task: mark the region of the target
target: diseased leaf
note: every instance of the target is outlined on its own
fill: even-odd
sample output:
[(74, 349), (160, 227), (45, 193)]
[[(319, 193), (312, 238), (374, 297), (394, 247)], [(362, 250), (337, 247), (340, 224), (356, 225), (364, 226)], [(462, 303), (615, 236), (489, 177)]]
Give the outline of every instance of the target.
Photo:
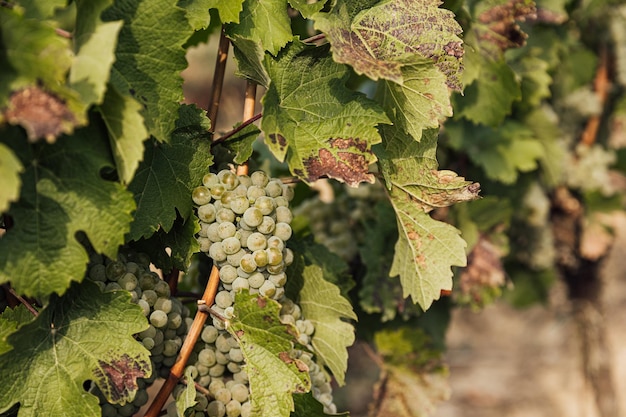
[(338, 287), (324, 279), (322, 269), (316, 265), (306, 265), (303, 270), (303, 285), (299, 294), (299, 302), (304, 317), (315, 325), (315, 330), (311, 342), (317, 356), (330, 370), (339, 385), (344, 385), (348, 355), (347, 348), (354, 343), (355, 338), (353, 325), (343, 320), (358, 320), (349, 301), (341, 295)]
[(466, 266), (465, 243), (456, 229), (448, 224), (432, 219), (420, 206), (413, 201), (409, 194), (393, 186), (390, 194), (393, 207), (396, 212), (399, 234), (399, 239), (395, 246), (394, 260), (390, 272), (390, 276), (400, 275), (404, 298), (409, 296), (425, 310), (429, 308), (434, 300), (439, 299), (441, 290), (452, 290), (452, 275), (451, 266)]
[(228, 24), (226, 27), (226, 33), (231, 37), (238, 36), (259, 43), (263, 49), (274, 55), (292, 39), (292, 33), (290, 23), (290, 19), (287, 13), (287, 0), (244, 0), (243, 5), (243, 9), (239, 16), (239, 24)]
[(266, 56), (265, 65), (272, 81), (263, 99), (264, 111), (262, 126), (269, 148), (280, 161), (286, 160), (292, 173), (309, 183), (323, 176), (334, 178), (353, 186), (361, 182), (373, 182), (373, 175), (368, 172), (369, 166), (376, 159), (371, 150), (373, 144), (380, 142), (380, 137), (375, 128), (377, 124), (390, 122), (375, 103), (364, 96), (348, 90), (345, 85), (348, 75), (347, 67), (334, 63), (327, 55), (327, 47), (316, 47), (308, 46), (295, 40), (275, 58)]
[(103, 20), (108, 21), (125, 20), (119, 35), (116, 57), (111, 76), (111, 82), (120, 93), (132, 96), (144, 107), (143, 115), (148, 132), (160, 141), (168, 141), (175, 126), (175, 121), (178, 114), (179, 103), (183, 101), (182, 85), (183, 81), (180, 74), (187, 66), (183, 45), (193, 32), (185, 14), (185, 10), (176, 6), (177, 0), (154, 0), (150, 1), (120, 0), (103, 13)]
[(134, 195), (137, 206), (129, 237), (132, 241), (148, 237), (161, 228), (167, 233), (172, 227), (177, 211), (185, 221), (191, 215), (193, 206), (191, 192), (201, 181), (212, 162), (212, 158), (206, 130), (207, 122), (205, 114), (193, 106), (180, 106), (179, 118), (169, 143), (157, 143), (147, 140), (144, 158), (128, 188)]
[(0, 188), (0, 213), (6, 212), (11, 202), (16, 201), (20, 194), (20, 189), (21, 185), (20, 174), (23, 170), (23, 167), (19, 160), (7, 146), (1, 143), (0, 144), (0, 176), (3, 184)]
[(325, 33), (332, 45), (333, 57), (336, 62), (351, 65), (357, 73), (366, 75), (373, 80), (386, 79), (398, 84), (403, 84), (404, 75), (402, 69), (404, 65), (422, 61), (425, 57), (434, 64), (445, 77), (447, 86), (460, 91), (461, 86), (459, 77), (463, 52), (461, 39), (457, 36), (461, 33), (461, 26), (456, 22), (453, 12), (437, 7), (442, 3), (438, 0), (410, 0), (382, 1), (376, 4), (338, 0), (330, 13), (320, 13), (315, 16), (315, 27)]
[(123, 291), (102, 293), (96, 284), (86, 281), (79, 285), (75, 283), (63, 297), (52, 296), (49, 305), (31, 322), (22, 326), (7, 339), (14, 349), (0, 356), (0, 368), (3, 374), (3, 380), (11, 380), (11, 384), (0, 384), (0, 413), (6, 411), (16, 403), (20, 403), (19, 417), (59, 416), (78, 417), (101, 415), (97, 397), (85, 392), (83, 385), (87, 380), (94, 381), (110, 402), (121, 404), (132, 400), (138, 388), (136, 378), (147, 377), (152, 373), (149, 352), (131, 336), (149, 327), (140, 307), (131, 303), (130, 293)]
[(298, 359), (291, 358), (290, 354), (296, 329), (291, 325), (281, 323), (279, 316), (280, 306), (277, 301), (251, 295), (246, 292), (239, 292), (235, 298), (235, 318), (229, 322), (228, 330), (239, 343), (246, 362), (244, 369), (248, 375), (250, 384), (250, 398), (252, 405), (252, 414), (261, 417), (287, 417), (295, 409), (292, 394), (307, 392), (312, 388), (307, 366)]
[(97, 119), (93, 119), (88, 127), (77, 130), (73, 136), (62, 137), (53, 145), (42, 144), (28, 145), (20, 131), (15, 130), (1, 137), (21, 159), (26, 169), (22, 177), (22, 187), (20, 200), (11, 206), (9, 213), (13, 218), (15, 224), (0, 240), (0, 282), (10, 282), (18, 293), (36, 297), (45, 297), (53, 292), (64, 293), (71, 281), (82, 279), (88, 259), (86, 251), (77, 239), (77, 232), (84, 232), (95, 250), (112, 258), (116, 257), (118, 248), (124, 241), (124, 235), (130, 230), (131, 214), (135, 207), (132, 197), (119, 183), (103, 180), (100, 175), (101, 170), (114, 165), (108, 146), (108, 142)]

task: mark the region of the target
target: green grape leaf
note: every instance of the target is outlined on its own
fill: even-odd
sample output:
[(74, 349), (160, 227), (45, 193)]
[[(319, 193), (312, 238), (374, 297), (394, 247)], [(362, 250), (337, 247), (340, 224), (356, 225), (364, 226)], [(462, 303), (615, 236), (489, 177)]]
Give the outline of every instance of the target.
[(289, 357), (296, 330), (294, 326), (281, 323), (279, 316), (280, 304), (273, 300), (251, 295), (246, 292), (236, 293), (234, 308), (235, 318), (229, 322), (227, 329), (239, 343), (246, 363), (244, 368), (249, 377), (252, 414), (261, 417), (287, 417), (294, 408), (293, 393), (303, 393), (310, 391), (311, 383), (307, 366), (299, 360)]
[(0, 176), (3, 180), (3, 185), (0, 189), (0, 213), (6, 212), (11, 202), (15, 201), (19, 198), (21, 182), (19, 173), (23, 171), (23, 167), (19, 160), (7, 146), (1, 143), (0, 144)]
[(432, 62), (446, 78), (445, 82), (449, 87), (457, 90), (461, 89), (459, 75), (461, 71), (462, 41), (458, 36), (462, 30), (451, 11), (439, 8), (440, 0), (412, 0), (382, 1), (372, 6), (370, 1), (360, 3), (351, 1), (338, 0), (330, 13), (321, 13), (315, 16), (315, 28), (325, 33), (332, 45), (333, 57), (336, 62), (351, 65), (358, 74), (364, 74), (373, 80), (386, 79), (402, 85), (404, 77), (401, 67), (414, 61), (421, 62), (425, 58)]
[(196, 31), (207, 28), (210, 23), (210, 18), (209, 9), (213, 7), (214, 3), (214, 0), (178, 0), (177, 6), (186, 10), (186, 17), (192, 29)]
[(270, 79), (263, 63), (264, 62), (265, 52), (257, 42), (238, 36), (231, 36), (230, 38), (233, 45), (233, 53), (237, 63), (237, 68), (236, 75), (253, 81), (266, 88), (270, 85)]
[(157, 143), (153, 141), (147, 141), (144, 157), (132, 181), (129, 185), (129, 190), (133, 192), (137, 207), (134, 221), (131, 225), (130, 240), (136, 240), (148, 237), (158, 230), (163, 229), (166, 233), (172, 228), (177, 212), (186, 220), (191, 215), (193, 207), (191, 196), (192, 189), (201, 184), (202, 177), (207, 173), (212, 161), (210, 144), (207, 138), (205, 113), (194, 107), (183, 105), (180, 109), (179, 118), (169, 143)]
[(73, 37), (75, 54), (69, 74), (69, 82), (72, 88), (78, 92), (85, 107), (85, 111), (90, 104), (100, 104), (103, 100), (110, 73), (115, 57), (115, 48), (117, 44), (117, 37), (123, 23), (122, 21), (103, 23), (100, 19), (101, 12), (112, 4), (112, 0), (82, 0), (76, 2), (76, 26)]
[(48, 19), (54, 15), (55, 9), (60, 9), (68, 5), (65, 0), (21, 0), (18, 2), (20, 7), (24, 8), (24, 17), (42, 20)]
[[(167, 232), (161, 229), (146, 239), (140, 239), (136, 242), (132, 243), (133, 248), (138, 252), (147, 254), (156, 267), (168, 274), (174, 267), (180, 271), (186, 271), (191, 261), (193, 254), (201, 251), (195, 235), (200, 229), (200, 225), (190, 217), (185, 223), (179, 216), (174, 223), (173, 227)], [(170, 248), (169, 254), (164, 248)]]
[(535, 108), (539, 106), (543, 100), (551, 96), (550, 86), (552, 82), (552, 77), (549, 72), (550, 70), (549, 63), (539, 57), (529, 56), (525, 56), (520, 61), (512, 63), (512, 67), (516, 73), (522, 77), (521, 84), (521, 95), (524, 105), (530, 108)]
[(7, 340), (10, 335), (14, 333), (22, 326), (28, 323), (34, 319), (33, 314), (23, 305), (21, 304), (13, 309), (7, 307), (0, 315), (0, 355), (10, 351), (13, 347)]
[(143, 116), (141, 116), (141, 105), (130, 97), (120, 94), (114, 86), (109, 85), (102, 105), (98, 107), (108, 131), (118, 176), (123, 183), (128, 184), (133, 178), (143, 156), (143, 143), (148, 137), (148, 131), (143, 123)]
[(327, 0), (317, 0), (313, 1), (303, 0), (289, 0), (289, 4), (296, 10), (298, 10), (305, 19), (309, 19), (313, 18), (316, 13), (320, 12), (327, 2)]
[(179, 103), (183, 101), (182, 85), (183, 81), (180, 74), (187, 66), (183, 45), (191, 35), (193, 31), (185, 15), (185, 10), (176, 6), (176, 0), (156, 0), (150, 1), (120, 0), (104, 12), (103, 17), (105, 21), (125, 20), (120, 32), (116, 52), (116, 58), (111, 76), (111, 82), (120, 93), (132, 95), (145, 109), (143, 114), (149, 133), (160, 141), (168, 141), (175, 126), (175, 120), (178, 113)]
[(422, 130), (430, 128), (438, 128), (441, 119), (452, 115), (452, 108), (450, 104), (450, 96), (445, 80), (445, 76), (429, 61), (422, 59), (420, 63), (416, 63), (402, 67), (401, 72), (403, 79), (403, 84), (397, 84), (386, 80), (380, 83), (377, 100), (394, 122), (394, 127), (408, 133), (417, 141), (421, 140)]
[(287, 13), (287, 0), (244, 0), (243, 5), (243, 10), (239, 16), (239, 23), (235, 24), (227, 24), (226, 31), (229, 37), (239, 36), (245, 39), (251, 40), (260, 44), (264, 50), (268, 51), (274, 55), (290, 41), (292, 40), (292, 35), (290, 19)]
[(429, 308), (434, 300), (439, 299), (441, 290), (452, 290), (452, 266), (466, 266), (465, 241), (459, 236), (459, 231), (450, 225), (433, 219), (413, 200), (409, 194), (394, 186), (390, 194), (392, 204), (396, 213), (399, 234), (399, 238), (395, 246), (394, 259), (389, 276), (399, 276), (405, 298), (409, 296), (425, 310)]
[(353, 344), (355, 339), (354, 332), (354, 326), (343, 320), (358, 320), (349, 301), (341, 295), (338, 287), (324, 279), (322, 269), (316, 265), (309, 265), (304, 267), (303, 274), (303, 284), (299, 296), (299, 302), (304, 317), (314, 323), (315, 329), (311, 342), (317, 356), (329, 368), (339, 385), (344, 385), (348, 355), (347, 348)]
[[(236, 133), (225, 141), (220, 143), (220, 146), (225, 148), (234, 155), (233, 162), (237, 164), (243, 164), (252, 156), (253, 150), (253, 145), (259, 136), (261, 132), (259, 128), (253, 124), (249, 124)], [(233, 127), (236, 128), (240, 125), (238, 124)]]
[(349, 416), (348, 412), (328, 414), (324, 412), (324, 406), (312, 396), (314, 395), (310, 392), (305, 394), (296, 394), (292, 397), (294, 398), (295, 410), (291, 413), (291, 417), (320, 417)]
[(21, 199), (11, 207), (9, 214), (13, 217), (15, 224), (0, 240), (0, 282), (10, 281), (18, 293), (36, 297), (45, 296), (53, 292), (63, 293), (72, 281), (82, 279), (88, 259), (87, 253), (76, 237), (78, 232), (84, 232), (95, 250), (111, 258), (116, 258), (118, 248), (124, 241), (124, 235), (130, 230), (131, 214), (135, 207), (132, 197), (119, 183), (103, 180), (99, 173), (105, 168), (114, 166), (109, 152), (108, 141), (96, 118), (88, 127), (77, 130), (73, 136), (62, 137), (53, 145), (42, 144), (28, 145), (20, 131), (3, 137), (20, 158), (27, 168), (22, 177)]
[(370, 147), (381, 140), (375, 126), (380, 123), (390, 123), (382, 109), (364, 96), (347, 89), (345, 83), (349, 75), (347, 67), (335, 63), (327, 55), (327, 47), (312, 47), (295, 40), (275, 58), (266, 56), (265, 64), (272, 81), (263, 99), (264, 111), (262, 126), (269, 148), (280, 161), (286, 160), (292, 173), (309, 183), (323, 176), (334, 178), (353, 186), (361, 182), (374, 182), (374, 176), (368, 172), (369, 164), (376, 161)]
[(243, 0), (208, 0), (207, 4), (208, 8), (217, 9), (220, 19), (222, 23), (239, 23), (240, 12), (241, 13), (243, 9)]
[(513, 184), (518, 179), (518, 171), (527, 172), (536, 169), (540, 160), (545, 157), (546, 151), (529, 126), (514, 121), (507, 121), (496, 129), (484, 126), (478, 126), (467, 123), (456, 124), (452, 123), (446, 125), (446, 131), (450, 138), (450, 145), (455, 149), (465, 149), (472, 161), (483, 168), (488, 178), (507, 184)]
[(192, 416), (196, 413), (191, 409), (197, 404), (196, 397), (196, 391), (194, 379), (191, 374), (192, 370), (188, 367), (185, 371), (184, 379), (186, 383), (186, 387), (176, 401), (176, 408), (179, 416)]
[(393, 186), (409, 195), (413, 203), (420, 206), (426, 212), (439, 207), (446, 207), (459, 202), (468, 201), (476, 199), (480, 190), (480, 184), (467, 181), (450, 170), (437, 170), (436, 149), (438, 136), (436, 128), (425, 131), (421, 142), (417, 143), (412, 138), (400, 133), (394, 126), (389, 127), (385, 126), (381, 129), (386, 149), (386, 158), (382, 161), (383, 174), (389, 188)]
[(63, 297), (52, 296), (48, 305), (35, 320), (23, 326), (7, 339), (14, 349), (0, 356), (0, 367), (3, 371), (3, 378), (13, 383), (0, 385), (0, 414), (16, 403), (20, 403), (19, 417), (24, 417), (48, 415), (81, 417), (101, 415), (98, 398), (85, 392), (83, 385), (87, 380), (94, 381), (110, 402), (122, 404), (132, 400), (138, 388), (136, 378), (147, 377), (152, 373), (149, 352), (131, 336), (149, 327), (140, 307), (131, 303), (130, 293), (123, 291), (102, 293), (96, 284), (86, 281), (79, 285), (75, 283)]

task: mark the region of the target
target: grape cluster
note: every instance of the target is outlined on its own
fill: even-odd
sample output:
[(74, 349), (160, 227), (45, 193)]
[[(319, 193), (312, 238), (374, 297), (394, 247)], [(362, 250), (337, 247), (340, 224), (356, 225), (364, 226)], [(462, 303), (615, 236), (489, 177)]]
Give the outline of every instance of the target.
[[(238, 343), (225, 329), (223, 319), (233, 318), (235, 293), (244, 290), (276, 300), (282, 305), (280, 314), (282, 322), (293, 324), (299, 330), (298, 343), (308, 347), (315, 329), (311, 321), (303, 319), (299, 306), (284, 295), (284, 286), (287, 279), (285, 268), (293, 262), (293, 253), (285, 244), (292, 234), (290, 223), (293, 217), (288, 205), (293, 196), (293, 190), (278, 180), (272, 179), (261, 171), (238, 176), (227, 170), (223, 170), (216, 174), (207, 174), (203, 179), (203, 185), (193, 189), (192, 200), (198, 205), (197, 214), (200, 224), (198, 239), (201, 250), (211, 258), (219, 270), (220, 282), (212, 309), (215, 313), (212, 322), (206, 324), (187, 363), (196, 384), (205, 389), (204, 393), (199, 391), (196, 396), (195, 415), (215, 417), (249, 417), (252, 411), (248, 377), (245, 370), (244, 356)], [(322, 376), (317, 376), (318, 384), (314, 390), (328, 405), (328, 410), (333, 410), (332, 397), (326, 376), (317, 365), (316, 369)], [(179, 384), (173, 392), (174, 398), (180, 396), (186, 386)], [(168, 406), (168, 416), (176, 416), (175, 402)], [(302, 354), (313, 364), (310, 353)]]
[(100, 286), (103, 291), (126, 290), (131, 294), (132, 301), (141, 307), (150, 327), (134, 336), (150, 351), (153, 371), (151, 378), (138, 380), (139, 389), (135, 398), (132, 402), (122, 406), (109, 404), (98, 390), (94, 390), (101, 400), (103, 417), (132, 416), (148, 399), (145, 389), (159, 376), (166, 377), (177, 357), (184, 338), (191, 323), (190, 310), (176, 298), (171, 296), (169, 285), (149, 269), (149, 258), (143, 254), (128, 252), (119, 254), (117, 261), (97, 255), (92, 255), (87, 277)]

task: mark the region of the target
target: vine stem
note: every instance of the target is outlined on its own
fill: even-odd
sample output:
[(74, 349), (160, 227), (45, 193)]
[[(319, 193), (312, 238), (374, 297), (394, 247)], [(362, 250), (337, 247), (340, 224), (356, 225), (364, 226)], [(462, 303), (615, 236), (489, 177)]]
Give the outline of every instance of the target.
[(226, 65), (228, 56), (228, 52), (230, 43), (227, 37), (226, 37), (224, 28), (222, 26), (219, 42), (211, 93), (207, 114), (211, 122), (210, 132), (214, 133), (217, 120), (219, 106), (226, 69)]
[(262, 117), (262, 113), (259, 113), (246, 120), (238, 126), (212, 142), (212, 145), (214, 145), (225, 141), (243, 129), (247, 126), (256, 121)]
[(3, 289), (16, 299), (27, 308), (27, 309), (32, 315), (36, 317), (38, 316), (38, 312), (29, 302), (16, 292), (13, 288), (6, 284), (2, 285)]
[[(187, 336), (184, 341), (177, 359), (170, 371), (168, 377), (151, 404), (144, 417), (155, 417), (159, 416), (160, 412), (172, 391), (183, 375), (185, 367), (197, 340), (210, 313), (198, 308), (193, 322)], [(218, 288), (219, 280), (219, 269), (213, 265), (207, 286), (201, 300), (207, 305), (212, 305)]]
[[(600, 52), (600, 62), (594, 80), (594, 89), (597, 97), (602, 107), (603, 107), (607, 100), (610, 84), (608, 71), (609, 61), (606, 47), (603, 45)], [(601, 114), (590, 117), (581, 136), (581, 143), (587, 146), (591, 146), (595, 143), (601, 119)]]
[[(243, 120), (250, 120), (254, 117), (256, 97), (256, 92), (257, 84), (249, 80), (248, 79), (246, 86), (243, 114)], [(248, 167), (248, 162), (238, 166), (236, 170), (236, 175), (247, 175), (249, 170)]]

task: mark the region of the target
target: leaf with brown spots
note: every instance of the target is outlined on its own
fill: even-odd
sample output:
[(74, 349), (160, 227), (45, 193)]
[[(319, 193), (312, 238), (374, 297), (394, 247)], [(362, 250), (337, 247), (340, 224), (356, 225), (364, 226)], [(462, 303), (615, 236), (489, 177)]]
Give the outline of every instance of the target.
[(376, 125), (390, 123), (382, 109), (364, 96), (348, 89), (345, 84), (349, 75), (348, 68), (334, 62), (328, 55), (328, 47), (312, 47), (295, 40), (274, 58), (266, 55), (264, 64), (271, 80), (268, 90), (263, 99), (264, 111), (262, 126), (266, 142), (273, 153), (280, 161), (286, 160), (292, 172), (308, 183), (326, 175), (353, 186), (363, 181), (372, 182), (373, 178), (368, 170), (368, 166), (377, 160), (370, 147), (381, 141)]
[(445, 77), (444, 84), (456, 90), (460, 90), (461, 57), (463, 56), (462, 41), (458, 36), (461, 32), (461, 27), (456, 21), (452, 12), (438, 7), (442, 2), (438, 0), (406, 0), (384, 1), (372, 6), (370, 2), (356, 2), (352, 0), (338, 0), (330, 13), (320, 13), (315, 16), (316, 28), (325, 33), (332, 45), (333, 56), (336, 62), (352, 65), (357, 73), (366, 75), (375, 80), (382, 78), (402, 85), (404, 78), (402, 67), (408, 64), (425, 59)]
[(230, 323), (228, 330), (239, 343), (246, 362), (245, 369), (250, 381), (250, 397), (254, 415), (261, 417), (288, 417), (294, 409), (293, 394), (308, 392), (312, 387), (307, 367), (297, 359), (291, 357), (289, 353), (293, 348), (295, 326), (282, 323), (279, 316), (280, 304), (273, 300), (250, 294), (246, 291), (237, 293), (235, 300), (235, 317)]
[(89, 280), (79, 284), (75, 283), (63, 297), (52, 296), (48, 305), (32, 322), (24, 325), (8, 337), (8, 343), (14, 348), (0, 356), (0, 364), (3, 380), (11, 381), (11, 384), (0, 384), (0, 414), (20, 402), (20, 416), (29, 417), (48, 415), (74, 417), (94, 416), (100, 414), (98, 397), (85, 392), (83, 385), (87, 380), (94, 381), (111, 402), (121, 404), (132, 401), (137, 390), (137, 378), (150, 376), (151, 371), (149, 352), (132, 335), (147, 329), (148, 324), (140, 308), (131, 302), (129, 293), (124, 291), (102, 293), (98, 286)]

